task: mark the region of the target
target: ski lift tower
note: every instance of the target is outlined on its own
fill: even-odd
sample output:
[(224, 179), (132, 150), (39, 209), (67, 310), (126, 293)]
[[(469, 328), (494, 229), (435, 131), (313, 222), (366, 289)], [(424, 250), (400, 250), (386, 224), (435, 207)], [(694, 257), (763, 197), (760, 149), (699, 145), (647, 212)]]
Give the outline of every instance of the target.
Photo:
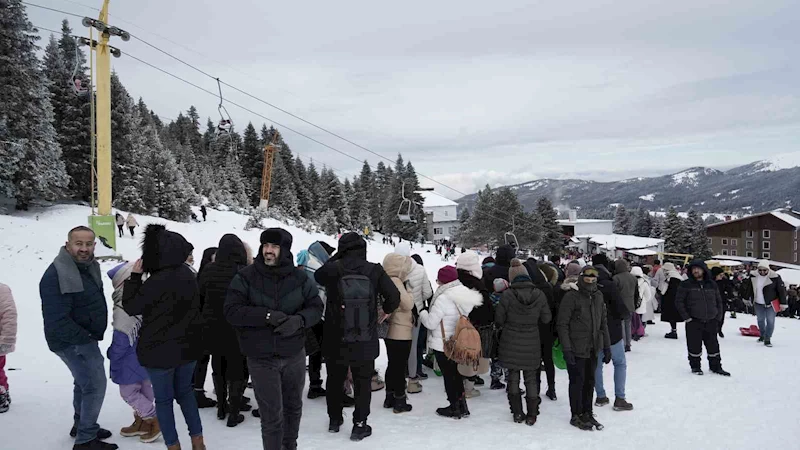
[(259, 207), (266, 209), (268, 208), (271, 188), (271, 180), (274, 157), (275, 153), (279, 151), (281, 146), (277, 141), (280, 134), (276, 132), (271, 142), (264, 147), (264, 161), (262, 175), (261, 193)]
[[(83, 17), (82, 24), (88, 28), (90, 32), (89, 44), (90, 48), (90, 59), (93, 51), (97, 64), (93, 78), (96, 84), (96, 93), (94, 97), (95, 113), (94, 119), (96, 138), (96, 159), (93, 163), (93, 174), (97, 179), (97, 215), (94, 211), (94, 192), (92, 192), (93, 202), (93, 212), (89, 219), (89, 224), (99, 238), (103, 238), (116, 250), (116, 244), (115, 220), (111, 213), (112, 194), (111, 153), (111, 129), (110, 60), (111, 56), (118, 57), (122, 56), (120, 50), (109, 45), (110, 36), (118, 36), (124, 41), (129, 41), (130, 37), (129, 33), (116, 27), (108, 25), (108, 15), (109, 0), (103, 0), (103, 5), (97, 20), (87, 17)], [(97, 30), (99, 35), (99, 41), (93, 41), (92, 36), (93, 30)]]

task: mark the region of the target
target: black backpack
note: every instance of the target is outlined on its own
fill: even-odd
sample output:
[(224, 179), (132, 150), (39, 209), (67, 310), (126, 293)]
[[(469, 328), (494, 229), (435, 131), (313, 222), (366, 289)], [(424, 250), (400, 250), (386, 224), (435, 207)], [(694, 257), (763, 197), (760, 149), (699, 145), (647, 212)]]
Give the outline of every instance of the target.
[(375, 290), (369, 277), (363, 274), (347, 271), (339, 261), (337, 265), (341, 276), (338, 285), (342, 308), (341, 326), (342, 330), (342, 343), (366, 342), (372, 340), (373, 332), (377, 324), (377, 313), (375, 309)]

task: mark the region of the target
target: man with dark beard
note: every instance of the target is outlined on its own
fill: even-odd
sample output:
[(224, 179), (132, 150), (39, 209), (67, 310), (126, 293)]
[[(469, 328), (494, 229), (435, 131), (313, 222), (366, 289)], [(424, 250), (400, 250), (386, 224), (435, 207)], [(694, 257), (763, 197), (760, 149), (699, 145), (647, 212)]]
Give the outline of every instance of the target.
[(302, 409), (302, 393), (305, 382), (305, 330), (320, 322), (323, 307), (316, 284), (302, 270), (295, 267), (291, 249), (293, 238), (288, 231), (278, 228), (264, 230), (260, 239), (262, 244), (255, 262), (241, 270), (233, 279), (229, 287), (224, 307), (225, 317), (236, 330), (241, 351), (246, 356), (255, 392), (261, 419), (263, 449), (296, 449)]

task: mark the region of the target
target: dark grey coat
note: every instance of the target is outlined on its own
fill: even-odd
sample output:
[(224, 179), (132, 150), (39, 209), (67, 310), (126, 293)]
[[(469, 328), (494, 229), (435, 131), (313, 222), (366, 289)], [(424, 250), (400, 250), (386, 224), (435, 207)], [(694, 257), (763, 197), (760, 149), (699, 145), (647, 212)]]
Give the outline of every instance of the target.
[(552, 316), (546, 297), (530, 280), (513, 282), (508, 290), (504, 292), (502, 297), (495, 309), (495, 325), (502, 329), (499, 340), (499, 358), (505, 368), (513, 370), (535, 370), (540, 367), (541, 361), (540, 335), (538, 330), (539, 324), (547, 324), (551, 322)]
[(572, 351), (577, 358), (591, 358), (599, 351), (610, 347), (610, 340), (607, 323), (607, 315), (603, 295), (599, 290), (592, 292), (581, 289), (576, 285), (572, 285), (565, 295), (560, 305), (557, 327), (561, 344), (564, 352)]

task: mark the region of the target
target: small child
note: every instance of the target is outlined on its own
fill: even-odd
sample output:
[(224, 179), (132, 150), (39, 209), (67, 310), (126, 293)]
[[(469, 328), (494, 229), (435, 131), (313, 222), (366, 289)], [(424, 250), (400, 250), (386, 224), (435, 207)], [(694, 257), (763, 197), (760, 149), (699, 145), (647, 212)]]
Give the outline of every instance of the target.
[(11, 401), (8, 380), (4, 369), (6, 361), (6, 355), (14, 351), (15, 347), (17, 330), (17, 313), (14, 300), (10, 289), (7, 285), (0, 283), (0, 413), (8, 412)]
[[(500, 379), (508, 380), (508, 370), (503, 368), (498, 358), (493, 358), (491, 361), (491, 389), (493, 390), (506, 389), (506, 385)], [(493, 282), (494, 291), (490, 296), (493, 306), (496, 307), (502, 297), (504, 291), (509, 288), (509, 282), (501, 278), (496, 278)]]
[(110, 375), (112, 382), (119, 385), (121, 397), (133, 408), (135, 419), (133, 424), (120, 430), (120, 434), (125, 437), (132, 437), (139, 436), (141, 442), (148, 443), (154, 442), (162, 435), (156, 413), (154, 391), (147, 372), (139, 363), (137, 358), (136, 349), (141, 323), (141, 316), (129, 316), (122, 307), (122, 298), (124, 283), (130, 276), (133, 265), (132, 261), (120, 264), (106, 273), (111, 278), (114, 289), (112, 297), (114, 303), (112, 325), (114, 331), (111, 345), (106, 353), (110, 363)]

